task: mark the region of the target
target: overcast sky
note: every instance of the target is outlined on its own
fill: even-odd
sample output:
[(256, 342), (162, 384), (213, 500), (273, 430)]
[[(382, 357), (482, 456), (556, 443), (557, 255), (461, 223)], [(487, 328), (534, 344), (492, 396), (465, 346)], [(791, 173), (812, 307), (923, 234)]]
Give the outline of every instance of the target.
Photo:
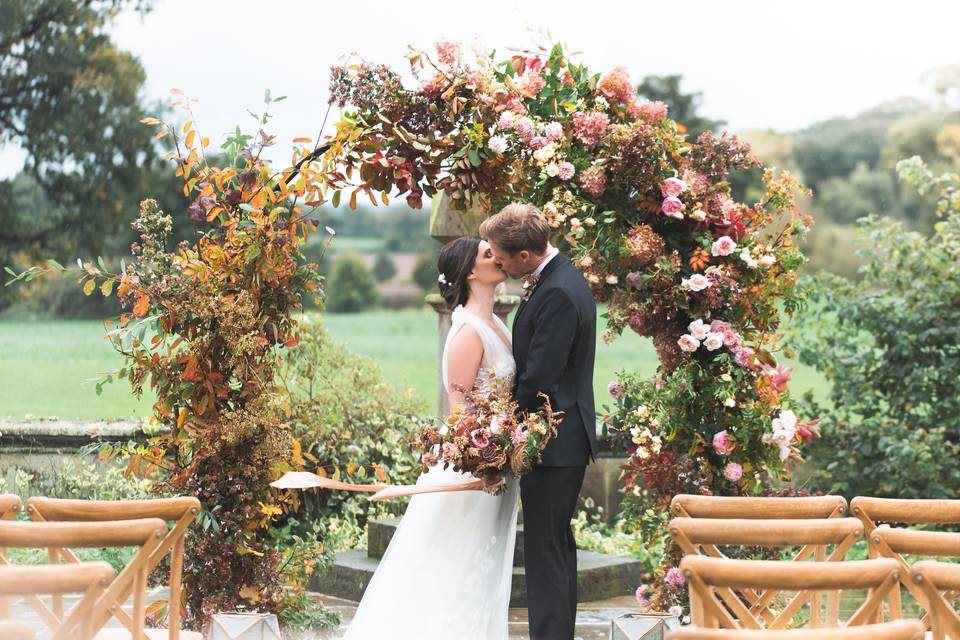
[[(866, 1), (695, 0), (664, 2), (589, 0), (566, 2), (539, 0), (485, 0), (481, 2), (420, 0), (312, 2), (287, 0), (156, 0), (154, 10), (144, 17), (130, 12), (120, 15), (112, 32), (119, 46), (138, 55), (147, 72), (146, 97), (166, 101), (173, 86), (200, 100), (195, 111), (204, 133), (216, 141), (236, 124), (253, 128), (245, 109), (260, 109), (264, 88), (289, 97), (277, 106), (271, 131), (280, 137), (273, 159), (286, 162), (291, 138), (315, 134), (325, 109), (329, 66), (351, 51), (402, 70), (407, 43), (427, 49), (440, 36), (463, 41), (467, 51), (474, 39), (491, 49), (532, 44), (531, 30), (546, 31), (582, 54), (580, 58), (597, 71), (625, 64), (636, 81), (648, 74), (683, 74), (686, 89), (703, 91), (705, 115), (726, 119), (734, 130), (765, 128), (791, 131), (835, 115), (851, 116), (878, 103), (903, 96), (929, 97), (921, 76), (933, 67), (960, 63), (957, 30), (960, 19), (960, 4), (954, 0)], [(14, 173), (23, 162), (19, 149), (0, 149), (0, 177)]]

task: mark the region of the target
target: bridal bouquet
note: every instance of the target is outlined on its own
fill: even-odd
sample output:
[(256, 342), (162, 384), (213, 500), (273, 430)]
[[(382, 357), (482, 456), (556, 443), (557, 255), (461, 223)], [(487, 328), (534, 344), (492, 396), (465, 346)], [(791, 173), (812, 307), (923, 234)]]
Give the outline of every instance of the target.
[(423, 452), (421, 458), (425, 468), (441, 463), (447, 468), (469, 473), (484, 481), (488, 491), (497, 495), (504, 490), (506, 473), (518, 479), (538, 461), (544, 449), (557, 434), (556, 429), (562, 414), (553, 410), (547, 397), (543, 393), (544, 405), (538, 412), (521, 413), (511, 394), (511, 378), (491, 378), (487, 384), (477, 387), (467, 395), (467, 409), (456, 410), (439, 426), (430, 425), (423, 428), (414, 444), (414, 448)]

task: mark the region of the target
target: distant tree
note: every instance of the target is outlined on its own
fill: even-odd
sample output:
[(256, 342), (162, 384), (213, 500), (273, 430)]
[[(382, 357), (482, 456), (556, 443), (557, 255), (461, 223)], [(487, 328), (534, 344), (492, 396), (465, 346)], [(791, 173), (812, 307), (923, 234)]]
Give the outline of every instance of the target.
[(429, 252), (421, 256), (416, 263), (412, 276), (414, 283), (427, 293), (433, 293), (438, 292), (438, 279), (439, 273), (437, 267), (437, 263), (441, 246), (437, 243), (433, 241)]
[(703, 132), (709, 130), (717, 131), (726, 123), (721, 120), (713, 120), (702, 116), (698, 113), (702, 100), (702, 92), (686, 93), (681, 90), (682, 76), (678, 75), (667, 75), (663, 76), (651, 75), (644, 78), (637, 88), (637, 95), (652, 101), (662, 101), (668, 105), (670, 117), (687, 127), (689, 139), (695, 139)]
[(339, 255), (333, 266), (327, 290), (326, 309), (331, 312), (338, 313), (361, 312), (372, 308), (377, 304), (379, 296), (376, 283), (370, 270), (360, 255), (349, 253)]
[(381, 251), (377, 253), (373, 269), (373, 274), (380, 283), (388, 281), (396, 275), (397, 271), (395, 264), (388, 251)]
[[(145, 9), (148, 3), (131, 0), (0, 0), (0, 146), (17, 145), (27, 153), (23, 177), (0, 182), (0, 258), (6, 265), (14, 253), (29, 257), (79, 251), (100, 252), (104, 241), (130, 220), (120, 213), (133, 210), (148, 185), (143, 170), (156, 155), (151, 133), (138, 121), (144, 115), (139, 98), (145, 75), (140, 63), (131, 54), (118, 50), (107, 31), (118, 10), (127, 7)], [(10, 198), (29, 184), (43, 193), (43, 201), (36, 197), (27, 206)], [(0, 291), (0, 307), (4, 306), (4, 294)]]
[(883, 215), (900, 216), (897, 186), (893, 176), (889, 171), (869, 168), (865, 163), (861, 163), (848, 177), (832, 177), (824, 183), (817, 195), (816, 203), (827, 219), (843, 224), (851, 224), (868, 215)]

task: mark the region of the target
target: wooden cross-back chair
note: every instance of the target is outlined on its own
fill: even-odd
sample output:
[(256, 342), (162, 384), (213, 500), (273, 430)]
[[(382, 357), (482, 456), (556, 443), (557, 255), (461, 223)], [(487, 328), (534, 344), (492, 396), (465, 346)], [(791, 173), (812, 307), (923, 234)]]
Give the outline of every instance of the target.
[[(113, 568), (107, 562), (87, 562), (67, 567), (56, 567), (49, 565), (19, 566), (0, 565), (0, 593), (3, 597), (18, 596), (37, 598), (42, 595), (78, 593), (83, 595), (66, 616), (62, 616), (58, 625), (52, 627), (52, 640), (90, 640), (94, 637), (93, 616), (96, 602), (114, 578)], [(7, 640), (29, 639), (34, 637), (33, 629), (20, 623), (4, 620), (0, 622), (0, 638)]]
[(782, 630), (743, 630), (707, 629), (696, 627), (687, 627), (671, 631), (666, 636), (667, 640), (921, 640), (924, 634), (924, 625), (916, 620), (899, 620), (881, 624), (874, 624), (843, 628)]
[(934, 640), (949, 638), (956, 640), (960, 639), (960, 617), (955, 607), (951, 604), (949, 596), (960, 591), (960, 565), (929, 560), (916, 562), (911, 569), (910, 581), (924, 593), (928, 616), (929, 626)]
[[(55, 554), (67, 548), (131, 547), (137, 549), (134, 556), (97, 599), (91, 610), (93, 631), (97, 632), (114, 616), (127, 627), (128, 635), (136, 640), (145, 640), (146, 586), (149, 559), (166, 534), (167, 528), (163, 519), (152, 518), (115, 522), (57, 522), (49, 523), (0, 521), (0, 546), (12, 548), (48, 549), (52, 557), (60, 557)], [(50, 628), (60, 628), (64, 618), (62, 594), (53, 594), (53, 611), (39, 597), (27, 595), (24, 599)], [(131, 593), (133, 597), (133, 616), (128, 616), (121, 607)], [(10, 566), (6, 559), (0, 559), (0, 564)], [(64, 566), (55, 564), (56, 570), (66, 570)]]
[[(925, 592), (909, 579), (910, 565), (903, 556), (907, 554), (934, 556), (960, 556), (960, 546), (956, 541), (955, 535), (948, 532), (913, 532), (898, 528), (883, 527), (882, 524), (923, 525), (941, 525), (960, 524), (960, 500), (895, 499), (867, 497), (855, 497), (851, 503), (851, 513), (864, 523), (868, 540), (870, 557), (887, 557), (895, 559), (901, 566), (901, 585), (925, 608)], [(902, 615), (901, 591), (899, 587), (891, 593), (889, 610), (891, 619), (899, 619)]]
[[(147, 630), (151, 637), (166, 637), (170, 640), (201, 639), (201, 634), (180, 630), (182, 598), (182, 572), (184, 548), (184, 536), (188, 527), (196, 518), (200, 511), (200, 501), (193, 497), (179, 497), (164, 499), (107, 501), (55, 499), (42, 497), (34, 497), (27, 500), (27, 512), (32, 520), (40, 522), (84, 521), (88, 522), (124, 520), (146, 518), (159, 518), (173, 523), (149, 558), (147, 564), (148, 572), (156, 568), (166, 555), (170, 557), (169, 596), (167, 606), (167, 628)], [(60, 557), (69, 562), (77, 562), (76, 556), (67, 549), (60, 549), (57, 554), (51, 556), (51, 562), (58, 562)], [(130, 618), (119, 608), (114, 615), (129, 629)], [(100, 637), (106, 637), (112, 632), (106, 632)], [(125, 600), (130, 594), (121, 594)]]
[[(773, 548), (800, 548), (792, 560), (800, 562), (813, 555), (818, 561), (838, 562), (843, 561), (849, 549), (863, 537), (863, 524), (855, 518), (773, 520), (674, 518), (667, 527), (671, 536), (685, 554), (726, 558), (719, 547), (738, 546), (755, 546)], [(746, 605), (753, 615), (761, 618), (769, 625), (777, 619), (777, 612), (772, 608), (779, 593), (775, 590), (758, 591), (751, 589), (738, 590), (722, 587), (716, 589), (717, 595), (731, 607), (735, 601)], [(802, 605), (810, 600), (810, 624), (814, 627), (821, 627), (822, 603), (821, 592), (800, 593), (784, 606), (793, 609), (797, 601)], [(839, 616), (840, 592), (834, 591), (827, 596), (827, 617), (835, 619)]]
[[(689, 588), (692, 624), (707, 628), (752, 629), (786, 629), (809, 596), (793, 599), (790, 604), (782, 609), (774, 620), (766, 624), (763, 617), (755, 616), (747, 606), (737, 600), (721, 601), (717, 596), (717, 589), (796, 591), (800, 592), (869, 589), (866, 600), (849, 619), (844, 626), (855, 626), (872, 622), (884, 598), (899, 580), (899, 566), (893, 559), (884, 559), (838, 562), (808, 562), (733, 560), (691, 555), (682, 559), (680, 567)], [(842, 623), (830, 613), (826, 621), (826, 627), (839, 627)]]

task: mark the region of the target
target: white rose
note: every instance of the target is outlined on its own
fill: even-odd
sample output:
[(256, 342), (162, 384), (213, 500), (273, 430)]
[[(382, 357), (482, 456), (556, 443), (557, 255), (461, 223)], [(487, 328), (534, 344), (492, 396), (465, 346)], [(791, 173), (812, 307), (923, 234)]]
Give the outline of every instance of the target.
[(618, 280), (617, 276), (613, 275), (608, 275), (605, 280), (607, 284), (613, 285), (617, 284)]
[(559, 166), (555, 163), (548, 163), (545, 168), (545, 173), (550, 177), (556, 177), (559, 172)]
[(704, 347), (713, 352), (723, 346), (723, 334), (718, 332), (708, 332), (703, 342)]
[(583, 220), (583, 224), (591, 227), (595, 225), (596, 223), (595, 219), (592, 218), (592, 217), (588, 217)]
[(680, 282), (683, 288), (688, 291), (698, 292), (710, 286), (710, 280), (705, 276), (701, 274), (695, 274), (688, 278), (684, 279)]
[(699, 208), (690, 213), (691, 218), (696, 221), (704, 221), (707, 216), (706, 212)]
[(593, 261), (591, 257), (589, 256), (584, 256), (580, 261), (580, 265), (583, 267), (589, 267), (593, 265)]
[(770, 267), (776, 263), (776, 258), (771, 255), (765, 255), (759, 258), (759, 264), (766, 268)]
[(724, 403), (726, 407), (731, 408), (737, 407), (736, 406), (736, 402), (734, 398), (727, 398)]

